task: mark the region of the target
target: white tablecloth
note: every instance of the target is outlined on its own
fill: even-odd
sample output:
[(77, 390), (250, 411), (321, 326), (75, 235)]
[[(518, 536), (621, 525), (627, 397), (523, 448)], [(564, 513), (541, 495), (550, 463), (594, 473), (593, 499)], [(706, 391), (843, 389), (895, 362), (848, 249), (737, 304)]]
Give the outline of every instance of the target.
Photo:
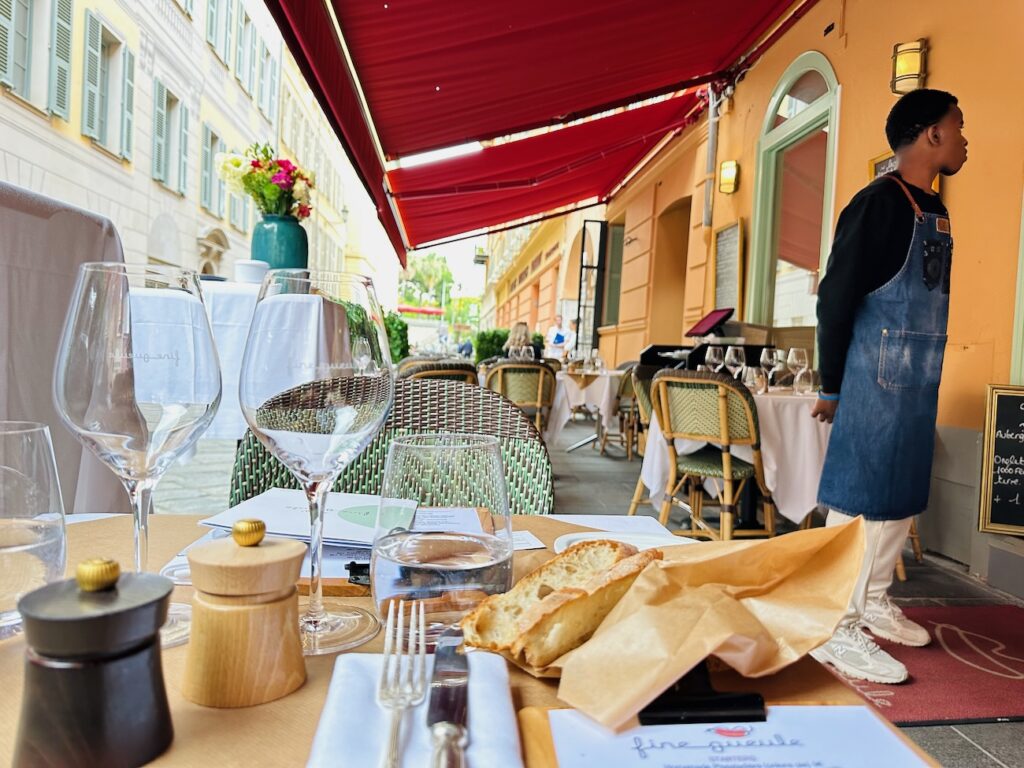
[(245, 345), (260, 286), (259, 284), (203, 281), (203, 292), (221, 365), (223, 388), (222, 400), (218, 413), (204, 437), (211, 439), (241, 439), (247, 426), (239, 406), (238, 395), (238, 382)]
[[(761, 434), (761, 447), (766, 483), (781, 515), (798, 524), (816, 507), (818, 485), (832, 426), (812, 418), (809, 413), (815, 398), (782, 393), (755, 395)], [(650, 492), (650, 501), (656, 507), (660, 506), (665, 492), (670, 470), (662, 432), (656, 416), (652, 416), (647, 439), (647, 448), (641, 470), (641, 478)], [(692, 453), (707, 444), (692, 441), (675, 440), (676, 451), (681, 454)], [(731, 454), (750, 463), (753, 459), (752, 450), (746, 446), (734, 446)]]
[(580, 386), (579, 380), (560, 370), (556, 375), (557, 382), (555, 396), (549, 417), (545, 439), (548, 445), (554, 445), (565, 425), (570, 420), (574, 408), (584, 406), (593, 412), (600, 414), (602, 428), (607, 431), (613, 430), (617, 422), (616, 397), (622, 371), (607, 371), (600, 373), (585, 387)]

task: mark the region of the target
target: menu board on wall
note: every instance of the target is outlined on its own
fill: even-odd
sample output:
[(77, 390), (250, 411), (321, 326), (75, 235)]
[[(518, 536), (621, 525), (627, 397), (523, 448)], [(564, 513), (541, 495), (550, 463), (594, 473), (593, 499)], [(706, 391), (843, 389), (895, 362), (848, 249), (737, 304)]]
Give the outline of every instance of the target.
[(736, 309), (734, 317), (739, 318), (742, 314), (743, 262), (743, 248), (742, 219), (714, 231), (715, 275), (715, 308), (731, 307)]
[(1024, 536), (1024, 386), (988, 385), (985, 434), (983, 449), (983, 471), (979, 531)]

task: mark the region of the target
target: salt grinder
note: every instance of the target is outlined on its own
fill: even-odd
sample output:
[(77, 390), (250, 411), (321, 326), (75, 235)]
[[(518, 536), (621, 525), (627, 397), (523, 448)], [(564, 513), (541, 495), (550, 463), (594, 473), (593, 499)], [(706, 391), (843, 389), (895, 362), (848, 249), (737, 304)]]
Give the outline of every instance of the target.
[(79, 564), (75, 579), (53, 583), (25, 595), (19, 602), (28, 647), (21, 714), (13, 765), (18, 768), (71, 767), (135, 768), (156, 758), (167, 749), (174, 737), (162, 671), (159, 631), (166, 619), (173, 582), (154, 574), (132, 573), (121, 575), (117, 562), (107, 559), (92, 559)]
[(182, 691), (185, 698), (197, 704), (214, 707), (244, 707), (264, 703), (285, 696), (301, 686), (306, 676), (298, 619), (298, 596), (296, 584), (307, 546), (299, 541), (265, 537), (266, 526), (262, 521), (249, 519), (235, 522), (231, 538), (222, 538), (188, 551), (194, 594), (191, 632)]

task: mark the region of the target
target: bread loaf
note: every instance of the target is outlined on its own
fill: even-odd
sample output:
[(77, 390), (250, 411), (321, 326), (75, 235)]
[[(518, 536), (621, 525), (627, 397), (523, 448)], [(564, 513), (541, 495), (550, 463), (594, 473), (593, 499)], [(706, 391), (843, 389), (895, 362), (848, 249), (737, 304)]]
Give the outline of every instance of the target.
[(489, 597), (462, 620), (465, 642), (470, 645), (504, 653), (529, 666), (543, 667), (587, 640), (649, 562), (661, 558), (661, 551), (653, 550), (638, 553), (634, 546), (607, 540), (584, 541), (568, 549), (519, 581), (509, 592)]

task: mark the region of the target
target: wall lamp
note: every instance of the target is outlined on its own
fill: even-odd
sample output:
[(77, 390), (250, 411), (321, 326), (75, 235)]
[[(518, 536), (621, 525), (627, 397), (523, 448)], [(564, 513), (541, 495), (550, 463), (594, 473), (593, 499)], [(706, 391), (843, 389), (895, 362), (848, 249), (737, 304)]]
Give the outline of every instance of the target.
[(894, 45), (892, 60), (892, 78), (890, 84), (891, 91), (895, 94), (905, 94), (924, 86), (927, 73), (926, 67), (927, 39), (922, 38), (915, 41)]
[(720, 163), (719, 178), (719, 191), (724, 194), (732, 194), (736, 192), (738, 186), (739, 168), (737, 161), (733, 160), (727, 160)]

